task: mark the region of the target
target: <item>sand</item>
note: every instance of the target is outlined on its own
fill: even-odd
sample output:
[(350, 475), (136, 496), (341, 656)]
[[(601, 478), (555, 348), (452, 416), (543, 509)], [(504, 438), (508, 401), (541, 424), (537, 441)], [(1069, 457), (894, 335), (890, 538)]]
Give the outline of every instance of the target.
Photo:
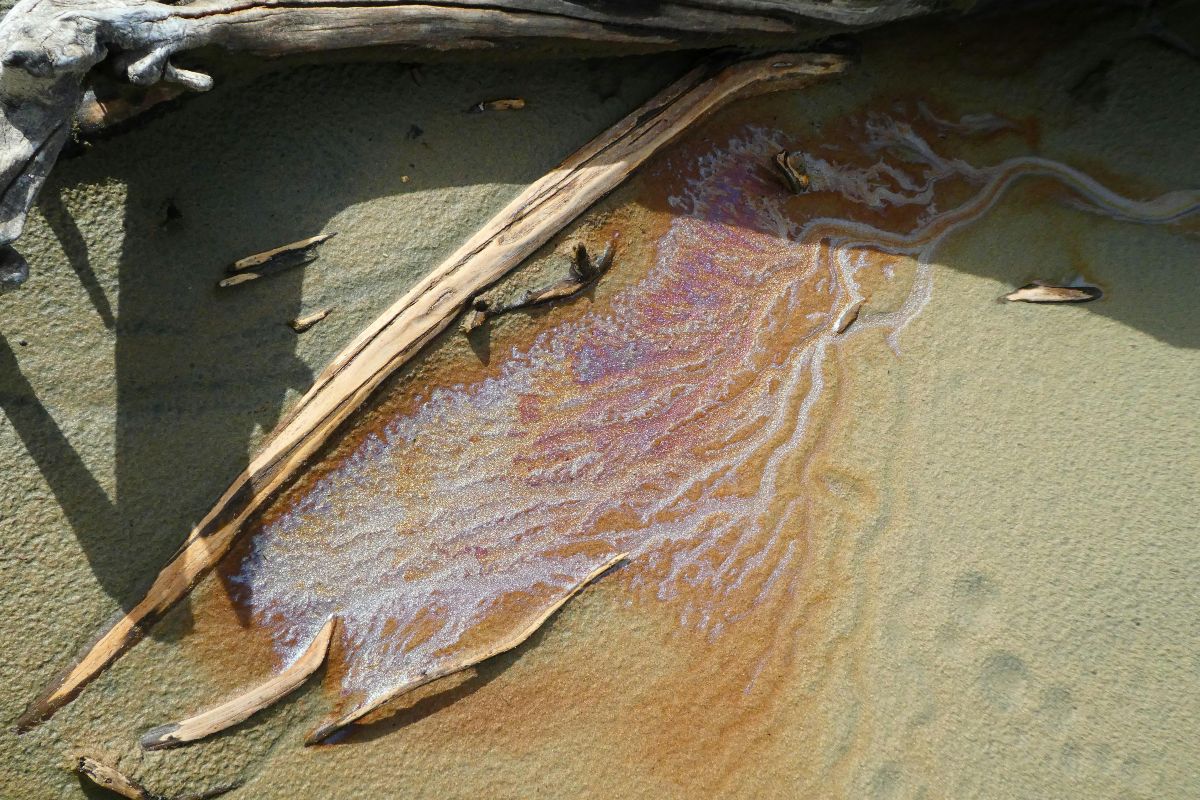
[[(1082, 212), (1033, 186), (1016, 188), (985, 218), (938, 249), (931, 302), (900, 336), (900, 355), (867, 338), (843, 355), (838, 414), (828, 428), (803, 587), (786, 608), (788, 640), (776, 640), (780, 616), (749, 619), (738, 636), (707, 638), (680, 624), (671, 605), (631, 597), (618, 580), (585, 591), (525, 646), (331, 746), (303, 749), (302, 736), (331, 706), (318, 684), (225, 736), (184, 750), (142, 755), (135, 742), (144, 729), (203, 707), (260, 677), (271, 654), (247, 636), (244, 649), (211, 640), (185, 605), (49, 723), (22, 737), (0, 736), (0, 797), (80, 797), (71, 758), (80, 751), (106, 759), (166, 795), (242, 780), (244, 797), (688, 797), (1195, 797), (1200, 786), (1192, 745), (1200, 731), (1195, 530), (1200, 451), (1200, 328), (1193, 310), (1196, 232), (1130, 225)], [(59, 166), (23, 242), (36, 274), (23, 292), (1, 297), (3, 343), (0, 528), (4, 537), (0, 714), (9, 721), (105, 618), (136, 595), (313, 374), (360, 328), (527, 182), (678, 72), (679, 58), (574, 65), (489, 67), (318, 66), (249, 75)], [(948, 31), (920, 24), (863, 38), (863, 65), (840, 83), (743, 105), (696, 136), (714, 136), (747, 119), (778, 126), (828, 123), (868, 103), (923, 98), (954, 114), (994, 111), (1038, 120), (1036, 135), (995, 139), (994, 160), (1031, 150), (1088, 171), (1133, 197), (1200, 186), (1195, 61), (1127, 34), (1131, 16), (1083, 25), (1049, 21)], [(227, 261), (324, 230), (338, 232), (311, 267), (234, 292), (212, 289)], [(996, 298), (1033, 278), (1067, 279), (1080, 272), (1106, 290), (1103, 301), (1066, 308), (1001, 303)], [(493, 355), (547, 320), (515, 314), (492, 331)], [(1103, 99), (1073, 100), (1069, 90), (1106, 58), (1112, 60)], [(462, 111), (485, 96), (527, 97), (524, 111), (465, 116)], [(746, 648), (766, 642), (778, 656), (769, 675), (747, 679)], [(336, 312), (301, 338), (285, 326), (288, 318), (332, 304)], [(448, 341), (428, 364), (478, 357), (465, 343)], [(1200, 32), (1194, 18), (1173, 20), (1181, 34)], [(632, 189), (601, 209), (618, 216)], [(549, 255), (521, 281), (553, 270)]]

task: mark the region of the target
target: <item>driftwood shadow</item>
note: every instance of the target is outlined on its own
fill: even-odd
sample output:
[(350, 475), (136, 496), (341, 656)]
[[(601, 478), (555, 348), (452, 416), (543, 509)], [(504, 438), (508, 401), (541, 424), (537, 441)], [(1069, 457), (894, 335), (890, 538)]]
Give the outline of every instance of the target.
[[(311, 66), (238, 78), (125, 136), (99, 143), (82, 157), (61, 163), (51, 179), (42, 208), (86, 288), (94, 309), (116, 333), (116, 498), (109, 500), (20, 372), (11, 345), (0, 341), (6, 411), (62, 506), (102, 588), (126, 609), (136, 602), (186, 534), (248, 462), (260, 432), (272, 429), (292, 394), (306, 389), (320, 364), (298, 354), (298, 339), (285, 323), (303, 311), (304, 281), (317, 270), (336, 276), (337, 259), (326, 253), (317, 265), (222, 292), (214, 288), (226, 264), (238, 257), (329, 230), (330, 219), (360, 203), (413, 190), (403, 179), (411, 168), (425, 187), (467, 187), (482, 184), (526, 185), (589, 138), (562, 132), (561, 115), (608, 101), (593, 134), (680, 72), (681, 57), (609, 61), (599, 69), (584, 64), (410, 68), (394, 64)], [(111, 178), (126, 186), (124, 246), (117, 265), (119, 289), (115, 304), (106, 299), (76, 224), (56, 197), (76, 184), (95, 184)], [(1140, 282), (1137, 297), (1118, 295), (1084, 307), (1181, 347), (1200, 347), (1200, 317), (1164, 321), (1155, 305), (1180, 288), (1180, 274), (1170, 271)], [(381, 735), (427, 716), (478, 690), (540, 640), (540, 632), (516, 650), (480, 666), (476, 677), (349, 735), (350, 740)], [(521, 117), (464, 114), (481, 99), (517, 94), (551, 68), (561, 83), (540, 111), (536, 97)], [(637, 93), (613, 88), (613, 72), (630, 76), (650, 68), (654, 74)], [(948, 267), (995, 276), (995, 265), (982, 261)], [(436, 265), (444, 251), (414, 258), (426, 270)], [(407, 286), (379, 287), (384, 306)], [(330, 356), (345, 342), (329, 343)]]
[[(517, 187), (530, 183), (600, 130), (684, 71), (692, 55), (553, 64), (560, 85), (545, 91), (544, 63), (414, 66), (394, 63), (323, 64), (280, 68), (241, 64), (208, 95), (198, 96), (62, 160), (44, 188), (38, 207), (87, 293), (90, 308), (115, 335), (115, 491), (112, 500), (38, 398), (37, 388), (22, 375), (11, 343), (0, 337), (0, 400), (36, 466), (49, 484), (104, 591), (126, 611), (136, 603), (193, 526), (248, 463), (262, 433), (269, 430), (344, 341), (331, 341), (320, 358), (298, 354), (299, 338), (286, 323), (304, 312), (304, 282), (319, 270), (334, 279), (355, 255), (323, 253), (317, 263), (230, 289), (215, 288), (234, 259), (328, 230), (351, 236), (330, 219), (361, 203), (410, 191), (495, 184)], [(109, 182), (125, 187), (123, 237), (116, 268), (117, 297), (109, 297), (103, 288), (110, 266), (89, 254), (83, 230), (95, 231), (107, 220), (73, 216), (70, 193)], [(415, 263), (396, 285), (379, 286), (371, 300), (384, 308), (445, 253), (398, 254)], [(531, 107), (519, 113), (469, 114), (468, 109), (483, 98), (528, 95)], [(588, 114), (598, 118), (593, 131), (562, 125), (562, 114)], [(187, 632), (187, 621), (165, 627), (170, 638)]]

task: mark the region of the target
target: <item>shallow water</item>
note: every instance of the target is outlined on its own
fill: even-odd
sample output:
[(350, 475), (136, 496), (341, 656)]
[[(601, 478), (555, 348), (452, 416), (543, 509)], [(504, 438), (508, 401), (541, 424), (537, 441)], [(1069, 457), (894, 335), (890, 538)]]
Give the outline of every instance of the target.
[[(0, 797), (79, 797), (73, 754), (98, 754), (168, 797), (242, 779), (245, 797), (810, 797), (1191, 798), (1200, 794), (1193, 743), (1200, 734), (1200, 609), (1194, 588), (1200, 460), (1200, 329), (1195, 312), (1196, 217), (1154, 226), (1117, 219), (1053, 175), (1018, 179), (982, 215), (941, 239), (923, 272), (916, 258), (871, 253), (855, 272), (824, 264), (828, 291), (795, 303), (831, 321), (855, 291), (867, 301), (844, 337), (804, 318), (765, 348), (802, 355), (823, 339), (822, 390), (810, 407), (800, 454), (779, 468), (803, 478), (774, 487), (800, 499), (804, 513), (788, 521), (773, 508), (744, 538), (667, 537), (643, 516), (650, 500), (597, 535), (562, 528), (563, 561), (589, 558), (580, 542), (645, 549), (580, 593), (523, 647), (381, 707), (333, 747), (302, 747), (315, 723), (404, 678), (406, 663), (371, 626), (388, 599), (372, 585), (276, 617), (248, 591), (265, 580), (240, 553), (50, 723), (23, 737), (0, 738)], [(45, 405), (46, 433), (0, 430), (11, 468), (0, 524), (15, 545), (4, 564), (4, 705), (10, 719), (116, 606), (115, 591), (149, 578), (315, 369), (527, 182), (666, 79), (640, 62), (611, 101), (610, 65), (517, 69), (427, 68), (421, 84), (389, 65), (288, 70), (242, 91), (226, 87), (57, 169), (91, 264), (36, 215), (23, 242), (42, 263), (26, 295), (5, 297), (5, 334), (28, 385), (10, 413)], [(795, 276), (798, 246), (755, 206), (749, 222), (705, 222), (684, 179), (704, 185), (705, 156), (764, 144), (775, 131), (816, 160), (858, 164), (866, 111), (909, 123), (941, 158), (983, 168), (1032, 155), (1073, 168), (1123, 197), (1142, 200), (1198, 185), (1196, 63), (1135, 33), (1133, 14), (1098, 22), (1080, 15), (955, 27), (911, 26), (865, 34), (862, 64), (842, 80), (740, 105), (713, 119), (567, 234), (599, 247), (619, 233), (617, 264), (590, 295), (496, 320), (487, 338), (442, 337), (298, 490), (344, 473), (349, 455), (390, 423), (477, 404), (480, 389), (519, 361), (544, 381), (556, 372), (581, 397), (574, 358), (532, 369), (539, 341), (612, 318), (617, 295), (636, 296), (670, 242), (724, 241), (770, 253)], [(243, 692), (280, 667), (332, 604), (360, 611), (362, 645), (334, 651), (332, 669), (274, 708), (193, 748), (144, 754), (136, 742), (146, 729)], [(325, 227), (340, 231), (314, 265), (234, 297), (207, 293), (225, 261)], [(789, 226), (831, 216), (897, 234), (920, 229), (923, 203), (879, 209), (817, 193), (782, 203)], [(1070, 308), (1001, 303), (996, 298), (1036, 277), (1066, 282), (1078, 276), (1105, 289), (1103, 300)], [(453, 653), (496, 638), (555, 592), (547, 585), (486, 611)], [(117, 503), (109, 516), (54, 481), (64, 440)], [(729, 554), (740, 540), (788, 568), (768, 593), (747, 561), (693, 558), (699, 548)], [(312, 560), (283, 547), (293, 576), (344, 571), (316, 524), (300, 533), (316, 542)], [(941, 180), (937, 214), (980, 197), (987, 178)], [(482, 95), (529, 97), (521, 116), (460, 115)], [(749, 462), (720, 502), (755, 504), (763, 464)], [(335, 304), (332, 317), (299, 339), (284, 325), (290, 315)], [(546, 253), (512, 280), (515, 294), (562, 266)], [(538, 426), (502, 415), (492, 421), (528, 447)], [(1168, 15), (1173, 29), (1195, 40), (1198, 19), (1181, 6)], [(184, 220), (160, 227), (165, 197), (175, 198)], [(501, 486), (521, 482), (482, 463), (475, 473)], [(901, 330), (872, 323), (920, 305)], [(886, 159), (912, 175), (928, 167), (895, 152)], [(115, 333), (103, 325), (105, 292), (122, 322)], [(518, 559), (499, 587), (509, 592), (524, 576)], [(442, 474), (432, 454), (417, 461), (426, 479)], [(768, 171), (742, 180), (781, 191)], [(747, 390), (744, 408), (761, 407), (766, 393)], [(459, 620), (430, 629), (452, 639)], [(595, 484), (577, 495), (604, 505)], [(722, 339), (693, 346), (720, 354)]]
[[(342, 623), (333, 669), (344, 693), (340, 715), (349, 719), (450, 666), (465, 665), (524, 626), (618, 553), (628, 554), (620, 579), (632, 591), (668, 602), (681, 623), (716, 638), (759, 605), (774, 605), (794, 594), (813, 525), (806, 508), (814, 488), (810, 467), (823, 444), (814, 406), (840, 407), (834, 354), (859, 336), (872, 336), (901, 354), (904, 329), (930, 301), (932, 260), (944, 238), (984, 217), (1014, 183), (1035, 180), (1061, 187), (1058, 203), (1127, 222), (1171, 224), (1200, 209), (1200, 193), (1180, 190), (1142, 201), (1125, 198), (1065, 163), (1022, 155), (985, 166), (938, 153), (935, 143), (953, 137), (1018, 134), (1019, 124), (981, 112), (950, 123), (920, 104), (888, 114), (866, 112), (832, 123), (840, 138), (801, 142), (749, 120), (730, 138), (688, 158), (666, 203), (672, 216), (641, 279), (611, 294), (573, 321), (550, 325), (529, 344), (504, 355), (493, 378), (454, 384), (454, 363), (431, 378), (432, 386), (413, 386), (414, 410), (374, 417), (361, 441), (277, 503), (256, 530), (241, 567), (227, 572), (256, 624), (269, 630), (284, 663), (301, 653), (330, 615)], [(796, 198), (770, 170), (774, 154), (799, 148), (812, 183), (809, 193)], [(797, 633), (777, 630), (777, 646), (789, 650)], [(849, 329), (838, 330), (848, 308), (862, 305)], [(769, 656), (747, 654), (751, 673), (761, 670)], [(875, 293), (892, 296), (886, 309), (872, 302)]]

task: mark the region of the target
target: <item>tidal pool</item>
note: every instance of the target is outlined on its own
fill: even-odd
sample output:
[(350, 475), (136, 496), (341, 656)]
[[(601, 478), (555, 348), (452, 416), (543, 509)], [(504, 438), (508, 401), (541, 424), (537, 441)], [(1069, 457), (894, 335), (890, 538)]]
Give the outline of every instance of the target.
[[(528, 344), (505, 353), (490, 377), (465, 383), (440, 374), (430, 386), (415, 386), (405, 411), (373, 417), (364, 436), (272, 505), (225, 576), (253, 625), (269, 633), (282, 665), (297, 657), (331, 616), (340, 619), (340, 640), (331, 657), (342, 695), (334, 719), (346, 723), (451, 666), (468, 664), (554, 605), (616, 554), (628, 554), (616, 574), (630, 592), (670, 604), (680, 624), (715, 639), (762, 606), (785, 601), (796, 590), (812, 529), (807, 503), (815, 485), (809, 466), (827, 444), (814, 408), (839, 409), (838, 353), (857, 337), (874, 336), (903, 358), (903, 331), (931, 299), (933, 255), (946, 236), (981, 219), (1019, 181), (1038, 181), (1076, 211), (1136, 223), (1173, 224), (1199, 208), (1200, 194), (1182, 190), (1143, 200), (1127, 198), (1070, 165), (1030, 155), (979, 165), (942, 150), (962, 138), (1018, 135), (1018, 123), (988, 113), (944, 120), (922, 103), (899, 103), (888, 112), (861, 112), (831, 126), (838, 136), (800, 138), (751, 121), (687, 159), (665, 201), (671, 216), (639, 278), (597, 300), (585, 314), (548, 326)], [(807, 171), (811, 188), (796, 197), (772, 170), (772, 159), (787, 150)], [(766, 663), (764, 654), (746, 653), (752, 675)], [(783, 627), (774, 645), (786, 649), (794, 632)]]

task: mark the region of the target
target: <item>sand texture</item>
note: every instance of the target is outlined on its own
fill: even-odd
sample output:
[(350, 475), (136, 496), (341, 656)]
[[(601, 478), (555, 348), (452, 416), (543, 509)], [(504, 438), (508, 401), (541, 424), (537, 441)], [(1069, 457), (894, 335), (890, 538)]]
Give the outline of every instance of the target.
[[(1196, 533), (1200, 528), (1200, 318), (1194, 311), (1200, 250), (1200, 152), (1195, 148), (1200, 63), (1131, 33), (1132, 14), (947, 25), (919, 23), (862, 36), (862, 62), (842, 80), (734, 105), (681, 140), (492, 291), (509, 298), (564, 277), (574, 244), (614, 248), (614, 267), (580, 297), (498, 316), (467, 337), (454, 326), (393, 380), (186, 602), (52, 720), (22, 737), (0, 735), (0, 798), (73, 798), (88, 792), (70, 770), (79, 753), (102, 759), (168, 797), (239, 781), (234, 798), (385, 797), (1189, 798), (1199, 794), (1200, 676)], [(543, 66), (312, 66), (251, 72), (59, 164), (22, 241), (35, 275), (21, 292), (0, 297), (0, 461), (3, 465), (0, 716), (10, 721), (102, 622), (138, 594), (320, 367), (388, 304), (529, 182), (686, 66), (678, 56)], [(142, 753), (137, 737), (265, 680), (304, 648), (331, 614), (342, 620), (328, 665), (305, 689), (226, 734), (179, 750)], [(615, 552), (630, 554), (517, 649), (386, 704), (327, 744), (304, 748), (305, 734), (481, 644), (504, 637)], [(322, 232), (336, 232), (309, 266), (228, 290), (214, 288), (231, 260)], [(1102, 299), (1074, 306), (1003, 303), (1001, 296), (1036, 279), (1100, 286)], [(801, 153), (812, 191), (793, 196), (769, 165), (780, 149)], [(468, 115), (466, 108), (493, 97), (525, 97), (525, 109)], [(1200, 39), (1200, 15), (1182, 9), (1167, 19), (1178, 34)], [(302, 336), (287, 321), (332, 305), (334, 312)]]

